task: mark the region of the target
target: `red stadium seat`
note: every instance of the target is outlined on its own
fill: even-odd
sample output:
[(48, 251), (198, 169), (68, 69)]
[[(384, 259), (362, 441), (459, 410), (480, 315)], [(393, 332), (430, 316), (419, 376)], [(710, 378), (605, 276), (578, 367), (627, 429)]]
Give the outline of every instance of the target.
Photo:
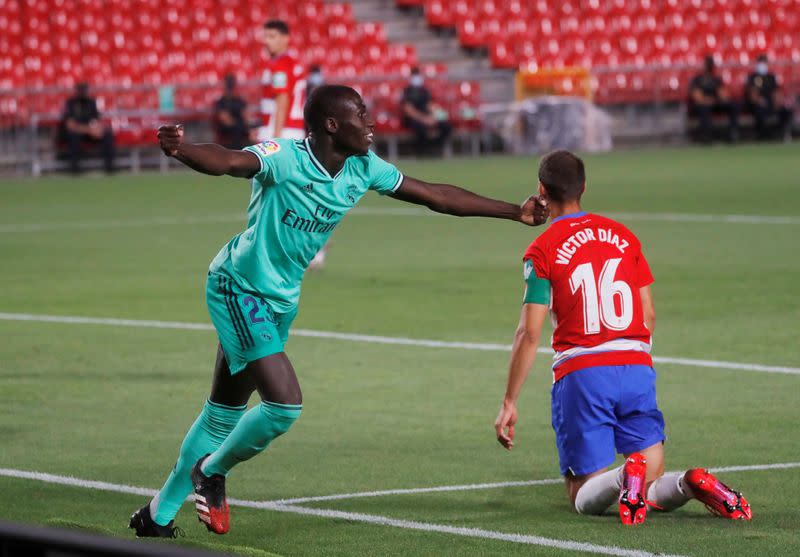
[[(382, 23), (356, 23), (350, 3), (313, 1), (253, 3), (242, 0), (55, 0), (0, 0), (0, 87), (71, 85), (78, 79), (89, 78), (95, 83), (142, 84), (203, 82), (214, 83), (230, 71), (245, 78), (255, 76), (266, 53), (258, 37), (262, 23), (269, 18), (284, 18), (292, 27), (292, 51), (321, 66), (327, 75), (343, 79), (364, 75), (405, 75), (418, 60), (413, 45), (388, 44)], [(485, 51), (493, 67), (609, 66), (613, 71), (596, 78), (598, 98), (614, 102), (639, 102), (656, 95), (665, 100), (685, 97), (686, 77), (683, 71), (666, 69), (673, 64), (685, 64), (694, 71), (707, 53), (716, 53), (719, 61), (745, 65), (748, 72), (756, 56), (765, 51), (774, 60), (790, 64), (800, 62), (800, 11), (796, 0), (558, 0), (395, 0), (395, 6), (424, 6), (425, 19), (430, 26), (455, 28), (461, 45)], [(666, 68), (657, 72), (640, 70), (644, 66)], [(139, 98), (127, 95), (129, 103)]]
[(517, 68), (517, 57), (514, 48), (513, 41), (509, 40), (509, 41), (498, 40), (490, 43), (489, 52), (490, 61), (493, 67), (500, 68)]
[(454, 25), (455, 19), (450, 0), (431, 0), (426, 2), (425, 11), (425, 16), (428, 24), (434, 27), (449, 27)]

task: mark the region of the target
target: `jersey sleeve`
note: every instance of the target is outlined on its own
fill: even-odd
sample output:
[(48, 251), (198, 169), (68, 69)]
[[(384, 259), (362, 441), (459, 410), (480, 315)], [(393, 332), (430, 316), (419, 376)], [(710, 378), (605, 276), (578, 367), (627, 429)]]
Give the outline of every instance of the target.
[(280, 162), (285, 158), (285, 150), (278, 141), (272, 140), (268, 140), (257, 144), (246, 147), (242, 150), (250, 152), (256, 155), (260, 162), (260, 171), (253, 177), (267, 187), (279, 181), (280, 170), (279, 172)]
[(550, 305), (551, 295), (551, 283), (543, 250), (534, 243), (527, 251), (523, 259), (523, 275), (526, 285), (523, 301), (523, 303), (530, 303), (546, 305)]
[(385, 161), (371, 151), (369, 153), (369, 189), (384, 195), (396, 192), (402, 183), (404, 176), (394, 165)]

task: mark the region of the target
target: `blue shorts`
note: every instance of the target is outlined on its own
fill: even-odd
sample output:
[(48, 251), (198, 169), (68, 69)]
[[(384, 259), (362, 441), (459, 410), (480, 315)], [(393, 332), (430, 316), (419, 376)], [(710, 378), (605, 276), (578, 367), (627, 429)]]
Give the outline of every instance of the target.
[(655, 391), (656, 374), (653, 368), (643, 365), (624, 365), (620, 366), (602, 366), (587, 368), (570, 373), (553, 385), (552, 394), (552, 426), (555, 432), (560, 462), (561, 474), (585, 475), (610, 466), (615, 461), (616, 453), (627, 454), (639, 451), (665, 440), (663, 415), (658, 408)]

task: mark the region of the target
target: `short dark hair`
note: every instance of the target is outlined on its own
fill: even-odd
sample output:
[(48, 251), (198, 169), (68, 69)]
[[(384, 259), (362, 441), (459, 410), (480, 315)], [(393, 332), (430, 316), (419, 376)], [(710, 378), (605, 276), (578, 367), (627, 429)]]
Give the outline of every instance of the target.
[(580, 200), (586, 180), (584, 163), (577, 155), (565, 150), (558, 150), (549, 153), (541, 159), (538, 172), (539, 181), (544, 187), (549, 198), (557, 202)]
[(313, 132), (320, 132), (324, 131), (325, 119), (332, 116), (336, 117), (341, 104), (344, 100), (360, 98), (359, 93), (349, 86), (339, 85), (321, 85), (315, 89), (309, 96), (304, 108), (304, 119), (309, 129)]
[(288, 24), (284, 21), (279, 19), (272, 19), (264, 22), (264, 29), (272, 29), (277, 31), (285, 35), (289, 35), (289, 28)]

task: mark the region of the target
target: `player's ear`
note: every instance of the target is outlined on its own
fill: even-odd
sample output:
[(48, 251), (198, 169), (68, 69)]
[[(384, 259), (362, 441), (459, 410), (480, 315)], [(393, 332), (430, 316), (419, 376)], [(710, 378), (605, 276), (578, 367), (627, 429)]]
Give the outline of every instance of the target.
[(539, 181), (538, 188), (538, 192), (539, 196), (546, 199), (547, 197), (546, 191), (542, 183), (540, 182)]
[(324, 125), (327, 132), (331, 134), (335, 134), (338, 130), (338, 123), (336, 119), (331, 117), (327, 117), (325, 121)]
[(586, 181), (584, 181), (584, 182), (581, 189), (579, 199), (585, 193), (586, 187)]

